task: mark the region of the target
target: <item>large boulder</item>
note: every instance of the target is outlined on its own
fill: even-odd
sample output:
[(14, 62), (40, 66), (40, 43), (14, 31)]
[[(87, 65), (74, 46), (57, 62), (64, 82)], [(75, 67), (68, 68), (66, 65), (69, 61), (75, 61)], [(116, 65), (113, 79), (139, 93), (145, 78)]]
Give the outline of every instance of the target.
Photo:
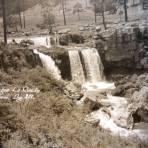
[(143, 86), (139, 92), (137, 91), (133, 94), (132, 99), (132, 103), (129, 108), (131, 110), (133, 118), (134, 118), (134, 122), (136, 123), (143, 122), (147, 122), (148, 124), (148, 87), (145, 86), (144, 88)]

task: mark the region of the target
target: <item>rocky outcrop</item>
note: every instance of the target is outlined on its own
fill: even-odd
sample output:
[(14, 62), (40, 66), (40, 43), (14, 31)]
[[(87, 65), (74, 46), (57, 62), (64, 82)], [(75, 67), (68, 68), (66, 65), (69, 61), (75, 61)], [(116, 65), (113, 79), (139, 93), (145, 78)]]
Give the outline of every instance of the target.
[(17, 71), (21, 71), (24, 68), (33, 68), (37, 66), (38, 65), (42, 66), (41, 62), (38, 56), (35, 55), (32, 50), (27, 49), (22, 47), (20, 47), (16, 45), (9, 45), (0, 50), (0, 69), (3, 71), (7, 72), (13, 70)]
[(82, 35), (78, 34), (72, 34), (68, 33), (70, 34), (64, 34), (59, 37), (59, 44), (63, 46), (67, 46), (72, 43), (76, 44), (80, 44), (84, 43), (84, 37)]
[(148, 62), (147, 64), (148, 54), (148, 44), (147, 40), (148, 36), (148, 26), (143, 27), (145, 28), (140, 28), (140, 24), (138, 27), (138, 24), (134, 23), (128, 23), (126, 24), (121, 24), (117, 25), (114, 27), (110, 28), (107, 30), (103, 32), (98, 32), (95, 36), (96, 43), (96, 47), (98, 50), (103, 60), (104, 65), (108, 68), (112, 67), (116, 67), (133, 68), (144, 68), (144, 69), (148, 68)]
[(70, 62), (68, 54), (69, 53), (65, 51), (65, 52), (58, 53), (54, 52), (53, 51), (52, 56), (61, 73), (62, 78), (66, 80), (71, 80), (72, 79), (71, 76), (71, 71)]

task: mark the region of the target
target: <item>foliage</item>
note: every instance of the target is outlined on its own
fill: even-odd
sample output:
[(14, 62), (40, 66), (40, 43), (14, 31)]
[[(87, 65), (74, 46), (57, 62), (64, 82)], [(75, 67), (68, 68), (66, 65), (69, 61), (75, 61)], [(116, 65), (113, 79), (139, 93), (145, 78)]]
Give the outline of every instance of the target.
[[(37, 4), (39, 2), (35, 0), (5, 0), (7, 16), (14, 14), (18, 14), (20, 11), (24, 11), (33, 6)], [(2, 7), (2, 0), (0, 0), (0, 7)], [(0, 15), (2, 15), (2, 13), (0, 10)]]
[(19, 25), (20, 21), (18, 17), (17, 16), (13, 16), (11, 15), (7, 17), (7, 26), (10, 28), (15, 28), (17, 32), (17, 26)]
[(45, 13), (43, 14), (44, 20), (44, 24), (48, 26), (49, 27), (54, 25), (55, 21), (55, 17), (52, 13), (48, 12), (50, 13)]
[(80, 21), (80, 12), (82, 12), (83, 11), (81, 3), (77, 2), (79, 3), (76, 3), (73, 9), (73, 13), (77, 13), (78, 14), (78, 18)]
[(81, 2), (80, 4), (79, 2), (75, 4), (73, 9), (73, 13), (76, 13), (82, 11), (82, 7)]
[[(104, 0), (104, 6), (104, 11), (108, 11), (115, 12), (118, 10), (116, 10), (116, 6), (114, 0)], [(94, 5), (96, 5), (96, 11), (97, 13), (101, 13), (102, 9), (102, 5), (101, 4), (103, 1), (103, 0), (90, 0), (90, 2)]]

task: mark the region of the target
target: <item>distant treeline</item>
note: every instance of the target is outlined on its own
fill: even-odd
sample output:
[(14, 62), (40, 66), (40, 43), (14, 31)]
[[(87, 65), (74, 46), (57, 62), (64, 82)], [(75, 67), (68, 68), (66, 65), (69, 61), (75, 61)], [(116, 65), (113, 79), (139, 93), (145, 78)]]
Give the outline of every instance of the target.
[[(54, 5), (56, 5), (60, 3), (60, 0), (49, 0), (51, 1), (47, 0), (5, 0), (6, 8), (6, 14), (7, 16), (15, 14), (17, 14), (26, 10), (32, 7), (37, 4), (39, 4), (43, 5), (50, 2), (51, 3)], [(0, 0), (0, 16), (2, 16), (2, 0)]]

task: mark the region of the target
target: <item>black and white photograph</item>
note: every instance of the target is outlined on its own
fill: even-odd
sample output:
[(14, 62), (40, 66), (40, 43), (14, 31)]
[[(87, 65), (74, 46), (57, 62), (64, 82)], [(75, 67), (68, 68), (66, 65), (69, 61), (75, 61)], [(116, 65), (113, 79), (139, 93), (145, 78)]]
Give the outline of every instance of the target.
[(148, 148), (148, 0), (0, 0), (0, 148)]

